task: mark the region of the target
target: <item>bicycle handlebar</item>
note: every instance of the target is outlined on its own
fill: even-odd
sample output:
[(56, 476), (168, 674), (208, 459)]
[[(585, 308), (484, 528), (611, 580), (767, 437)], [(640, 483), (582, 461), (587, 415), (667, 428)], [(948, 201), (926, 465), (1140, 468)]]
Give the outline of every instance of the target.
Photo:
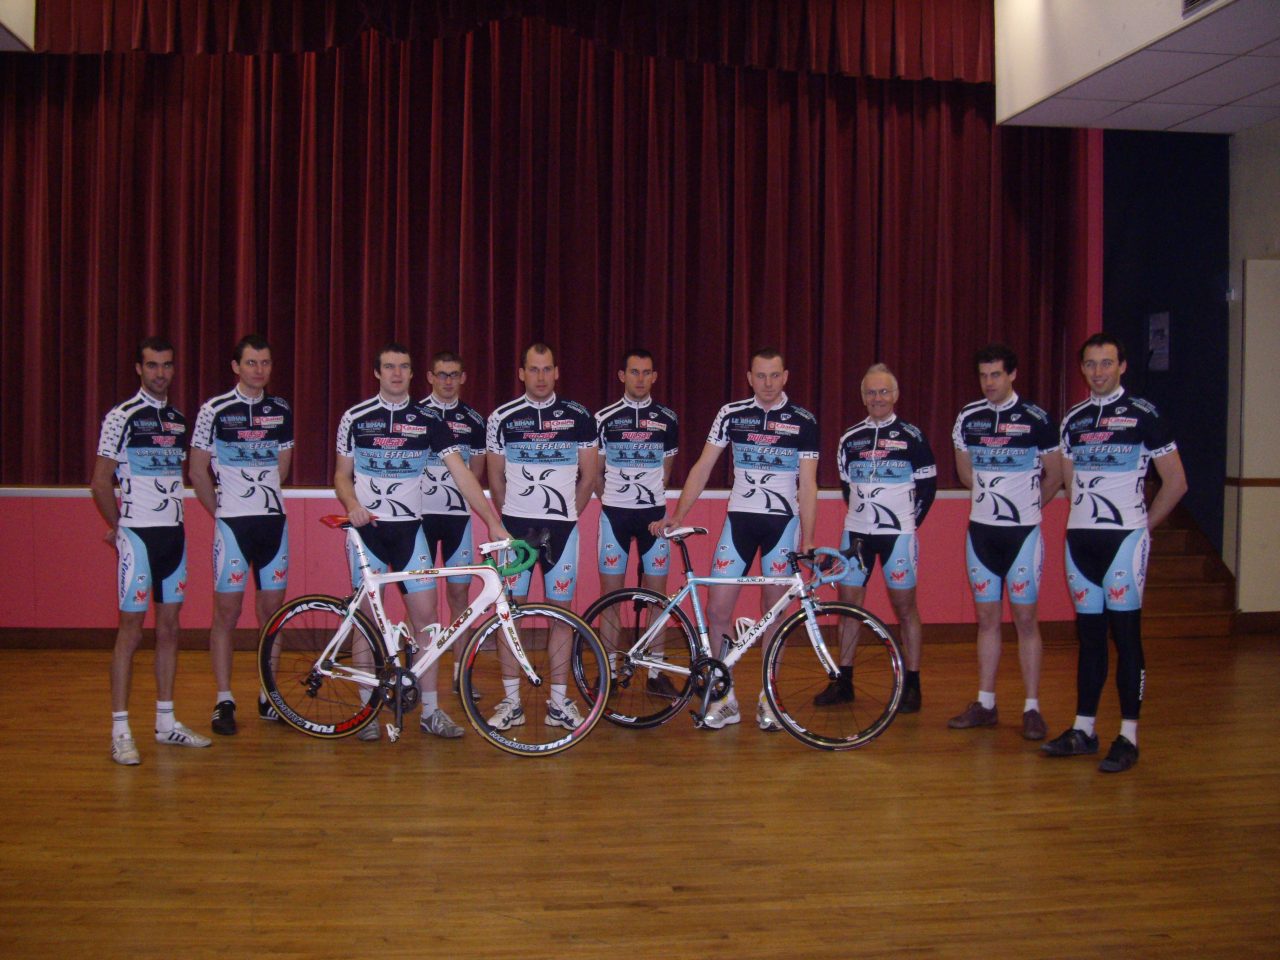
[[(815, 584), (819, 587), (836, 583), (844, 577), (847, 570), (848, 559), (836, 549), (825, 547), (816, 547), (813, 552), (815, 557), (821, 557), (828, 558), (834, 561), (834, 565), (827, 568), (828, 572), (820, 574)], [(817, 569), (821, 572), (822, 564), (815, 564)]]
[(493, 557), (487, 558), (486, 563), (493, 565), (502, 578), (509, 578), (520, 574), (532, 568), (537, 561), (540, 551), (522, 539), (512, 539), (506, 544), (506, 548), (516, 553), (516, 559), (511, 564), (499, 565)]

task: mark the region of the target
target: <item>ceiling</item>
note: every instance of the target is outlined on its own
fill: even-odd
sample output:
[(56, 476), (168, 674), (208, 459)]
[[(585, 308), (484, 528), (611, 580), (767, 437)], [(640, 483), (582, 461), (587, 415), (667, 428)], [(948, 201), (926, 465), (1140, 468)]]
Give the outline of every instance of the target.
[(1280, 0), (1236, 0), (1099, 70), (1005, 121), (1009, 124), (1216, 133), (1233, 133), (1280, 118)]

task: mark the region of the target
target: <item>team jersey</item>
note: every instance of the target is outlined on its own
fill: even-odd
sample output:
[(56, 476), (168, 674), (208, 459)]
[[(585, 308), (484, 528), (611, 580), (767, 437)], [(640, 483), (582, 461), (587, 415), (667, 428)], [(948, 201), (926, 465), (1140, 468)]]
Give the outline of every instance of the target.
[(1024, 526), (1040, 524), (1041, 518), (1041, 487), (1042, 455), (1056, 451), (1059, 446), (1057, 430), (1046, 412), (1014, 394), (997, 407), (984, 399), (966, 405), (957, 417), (952, 436), (955, 449), (968, 454), (973, 472), (970, 521), (998, 526)]
[(734, 479), (728, 510), (777, 516), (792, 516), (798, 513), (798, 484), (800, 460), (819, 458), (819, 434), (816, 419), (809, 411), (795, 404), (783, 392), (776, 407), (766, 411), (752, 398), (727, 404), (719, 410), (706, 441), (719, 448), (732, 444)]
[(150, 527), (180, 525), (183, 521), (182, 463), (185, 458), (188, 439), (186, 420), (180, 412), (166, 402), (158, 401), (141, 389), (133, 397), (111, 409), (103, 420), (97, 451), (98, 456), (117, 461), (116, 474), (120, 491), (120, 527)]
[(503, 513), (515, 518), (577, 520), (576, 491), (579, 449), (593, 449), (597, 443), (595, 420), (584, 406), (552, 396), (539, 403), (525, 395), (499, 407), (490, 417), (487, 424), (487, 451), (505, 457), (506, 492)]
[[(447, 406), (432, 394), (420, 403), (437, 412), (452, 434), (463, 461), (469, 465), (473, 456), (484, 453), (486, 425), (484, 418), (472, 407), (458, 400)], [(422, 479), (422, 508), (424, 514), (469, 514), (469, 509), (450, 472), (438, 454), (430, 452), (427, 457)]]
[(930, 446), (919, 429), (899, 419), (895, 414), (878, 424), (869, 418), (847, 430), (838, 444), (839, 475), (850, 488), (849, 505), (844, 528), (854, 533), (871, 534), (913, 534), (931, 504), (936, 484), (936, 465)]
[(1122, 387), (1106, 398), (1091, 397), (1071, 409), (1063, 420), (1061, 436), (1062, 450), (1074, 468), (1068, 529), (1141, 529), (1147, 525), (1147, 512), (1144, 497), (1144, 481), (1150, 460), (1176, 451), (1171, 429), (1149, 401), (1128, 395)]
[(596, 413), (598, 443), (604, 460), (604, 490), (601, 501), (604, 506), (634, 509), (641, 509), (665, 504), (664, 462), (678, 453), (678, 420), (673, 411), (647, 398), (639, 403), (624, 397)]
[(421, 476), (430, 453), (440, 457), (459, 449), (452, 434), (436, 411), (408, 400), (394, 406), (378, 395), (347, 410), (341, 419), (337, 434), (337, 454), (354, 459), (355, 492), (359, 502), (378, 520), (399, 521), (418, 520), (422, 511)]
[(198, 414), (191, 442), (193, 447), (210, 453), (213, 472), (217, 482), (217, 517), (283, 515), (279, 468), (279, 452), (293, 448), (294, 443), (292, 410), (280, 397), (265, 395), (258, 398), (245, 397), (237, 388), (205, 401)]

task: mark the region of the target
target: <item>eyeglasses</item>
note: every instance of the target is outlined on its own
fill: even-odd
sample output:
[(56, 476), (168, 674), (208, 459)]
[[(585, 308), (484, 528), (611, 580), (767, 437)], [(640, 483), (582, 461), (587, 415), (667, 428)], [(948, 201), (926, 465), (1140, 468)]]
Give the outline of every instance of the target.
[(877, 389), (867, 389), (863, 391), (864, 397), (869, 398), (879, 397), (884, 398), (890, 397), (894, 392), (892, 388), (881, 388)]
[(432, 376), (438, 379), (449, 381), (459, 379), (463, 373), (462, 371), (458, 371), (448, 372), (443, 371), (439, 372), (433, 372)]

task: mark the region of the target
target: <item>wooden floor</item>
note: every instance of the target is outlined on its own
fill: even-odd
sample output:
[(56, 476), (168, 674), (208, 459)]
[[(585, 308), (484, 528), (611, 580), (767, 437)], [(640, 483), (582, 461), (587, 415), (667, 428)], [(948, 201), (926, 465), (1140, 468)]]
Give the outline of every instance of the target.
[[(860, 752), (828, 755), (745, 724), (719, 733), (696, 732), (683, 717), (656, 731), (632, 732), (603, 724), (583, 745), (552, 759), (520, 759), (501, 754), (474, 736), (448, 743), (410, 733), (400, 744), (322, 743), (252, 717), (208, 751), (184, 750), (141, 741), (143, 766), (123, 769), (108, 761), (107, 653), (0, 650), (3, 690), (0, 864), (0, 957), (288, 958), (411, 957), (522, 958), (1173, 957), (1275, 957), (1280, 893), (1280, 643), (1273, 637), (1161, 641), (1150, 648), (1140, 765), (1126, 775), (1101, 776), (1091, 760), (1047, 761), (1017, 735), (1021, 701), (1013, 649), (1007, 650), (1000, 690), (1005, 724), (994, 730), (949, 732), (944, 721), (974, 695), (972, 647), (956, 644), (927, 647), (923, 713), (898, 720), (880, 740)], [(1056, 644), (1046, 652), (1044, 709), (1053, 734), (1068, 724), (1074, 704), (1074, 649)], [(206, 658), (186, 653), (181, 666), (178, 717), (206, 732), (211, 696)], [(141, 654), (133, 704), (135, 732), (147, 729), (154, 687)], [(1114, 692), (1108, 688), (1100, 721), (1104, 746), (1117, 732)], [(237, 654), (237, 688), (251, 715), (251, 660)], [(745, 704), (755, 699), (756, 672), (740, 669)]]

